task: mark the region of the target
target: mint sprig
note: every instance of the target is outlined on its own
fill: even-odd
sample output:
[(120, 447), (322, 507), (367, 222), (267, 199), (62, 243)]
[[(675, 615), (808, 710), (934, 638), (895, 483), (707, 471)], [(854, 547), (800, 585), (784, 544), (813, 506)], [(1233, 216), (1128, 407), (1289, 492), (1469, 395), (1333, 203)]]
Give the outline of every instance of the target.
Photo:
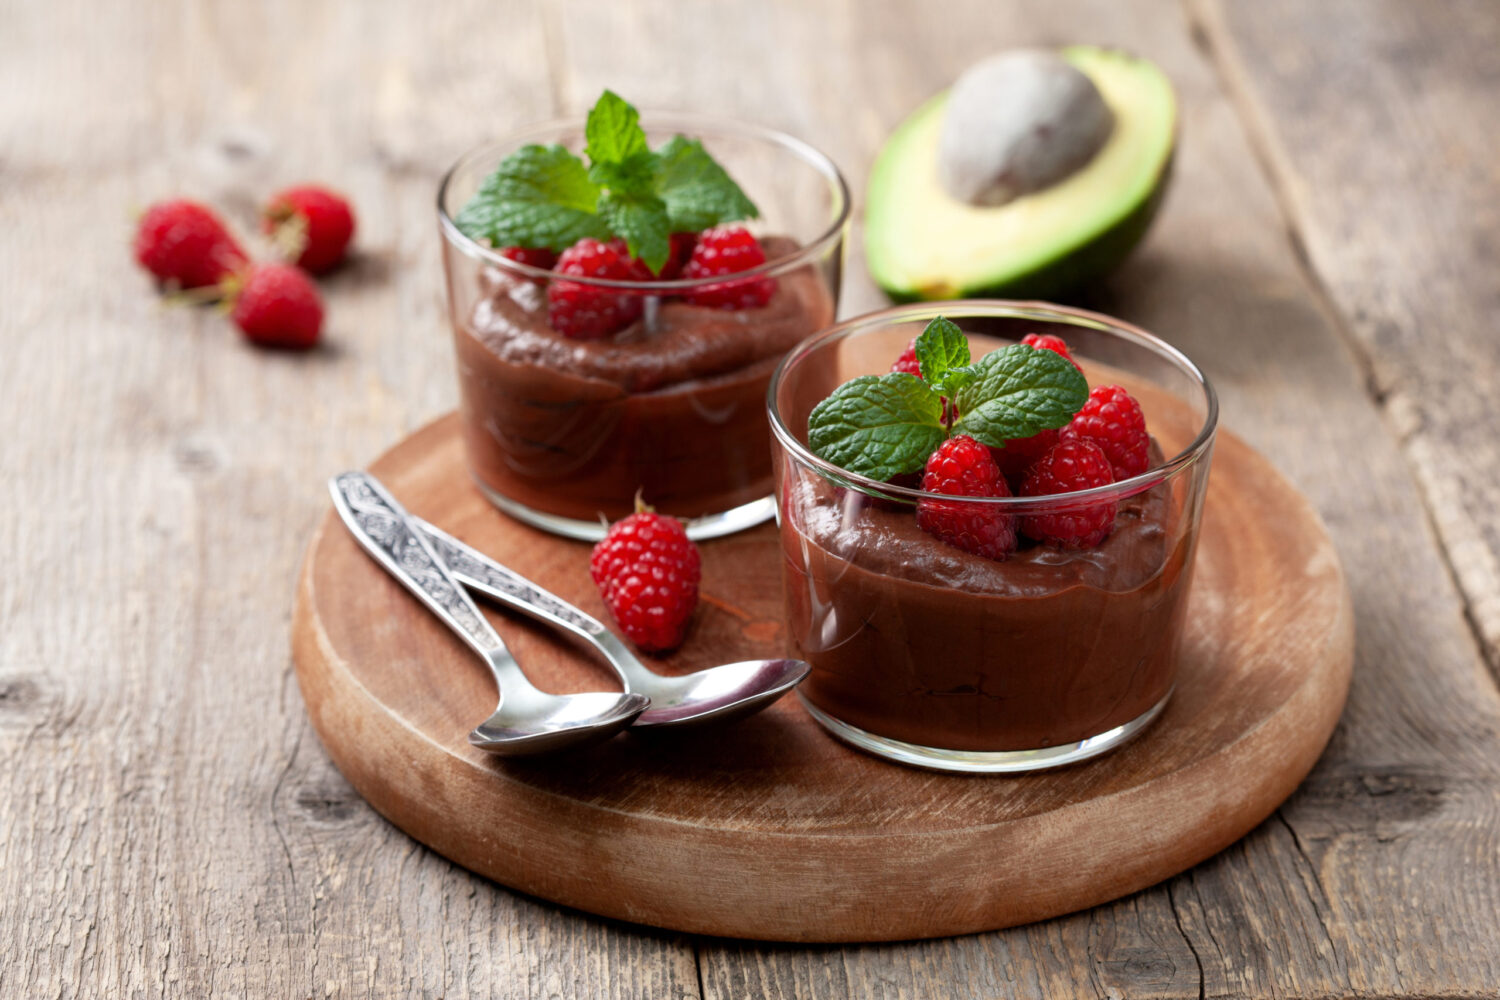
[(1007, 440), (1029, 437), (1042, 430), (1064, 427), (1089, 398), (1086, 380), (1073, 363), (1057, 352), (1016, 344), (992, 352), (979, 360), (975, 379), (958, 389), (954, 402), (960, 415), (953, 427), (953, 433), (968, 435), (991, 447), (1003, 447)]
[(454, 220), (460, 230), (474, 239), (486, 238), (495, 246), (533, 246), (560, 250), (585, 237), (609, 238), (609, 226), (597, 213), (599, 192), (581, 161), (562, 146), (527, 145), (506, 158), (486, 180)]
[(672, 232), (696, 232), (728, 221), (759, 217), (757, 208), (706, 150), (700, 141), (677, 135), (657, 150), (658, 159), (657, 189), (666, 204)]
[(970, 351), (967, 339), (957, 325), (940, 316), (932, 320), (917, 339), (915, 349), (923, 381), (940, 394), (952, 393), (975, 378), (978, 372), (970, 363)]
[(922, 378), (900, 372), (856, 377), (837, 388), (810, 412), (808, 427), (809, 448), (821, 458), (849, 472), (880, 480), (921, 470), (933, 451), (952, 434), (965, 434), (999, 449), (1009, 441), (1067, 425), (1088, 398), (1087, 381), (1073, 364), (1055, 352), (1018, 344), (998, 349), (971, 365), (968, 341), (957, 325), (940, 316), (931, 321), (916, 341), (916, 354)]
[(635, 155), (649, 153), (649, 148), (635, 108), (612, 91), (606, 89), (587, 115), (585, 129), (586, 153), (594, 164), (616, 164), (625, 162)]
[(581, 238), (624, 238), (629, 252), (658, 274), (670, 255), (670, 233), (699, 231), (725, 222), (758, 217), (758, 209), (697, 140), (676, 136), (652, 152), (635, 108), (607, 89), (588, 114), (585, 129), (587, 163), (560, 145), (529, 145), (508, 156), (457, 215), (455, 222), (464, 235), (499, 246), (545, 247), (560, 252)]
[(848, 471), (882, 480), (918, 469), (949, 434), (942, 421), (943, 409), (941, 399), (921, 380), (908, 373), (899, 372), (878, 376), (860, 376), (840, 386), (814, 409), (809, 419), (809, 444), (816, 455)]

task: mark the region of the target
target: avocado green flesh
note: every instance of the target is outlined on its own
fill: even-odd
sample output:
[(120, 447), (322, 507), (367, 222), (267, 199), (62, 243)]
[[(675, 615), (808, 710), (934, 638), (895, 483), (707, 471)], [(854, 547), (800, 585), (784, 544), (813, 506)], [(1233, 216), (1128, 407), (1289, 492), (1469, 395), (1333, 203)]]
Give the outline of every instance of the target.
[(1052, 298), (1116, 266), (1147, 231), (1168, 181), (1176, 130), (1176, 104), (1170, 84), (1153, 63), (1116, 51), (1076, 47), (1063, 50), (1062, 55), (1091, 77), (1115, 115), (1115, 127), (1107, 143), (1086, 166), (1051, 187), (995, 208), (975, 207), (951, 198), (942, 187), (937, 176), (937, 146), (947, 94), (940, 94), (919, 109), (893, 133), (877, 159), (870, 178), (866, 216), (866, 255), (872, 276), (894, 298), (901, 300), (986, 296), (1018, 298)]

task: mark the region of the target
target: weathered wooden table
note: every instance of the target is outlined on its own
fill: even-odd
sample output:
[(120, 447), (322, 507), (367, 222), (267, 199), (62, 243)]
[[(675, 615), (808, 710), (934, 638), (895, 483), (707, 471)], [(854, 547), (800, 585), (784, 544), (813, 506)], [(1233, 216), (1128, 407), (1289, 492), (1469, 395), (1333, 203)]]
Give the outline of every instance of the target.
[[(5, 3), (0, 6), (0, 497), (0, 614), (0, 997), (348, 997), (1491, 996), (1500, 995), (1500, 347), (1492, 310), (1500, 310), (1500, 6), (1474, 1), (1226, 0), (658, 3)], [(890, 126), (974, 59), (1007, 45), (1079, 41), (1121, 44), (1161, 62), (1179, 86), (1184, 112), (1176, 185), (1146, 247), (1084, 302), (1156, 329), (1203, 363), (1224, 396), (1226, 424), (1254, 441), (1315, 499), (1343, 553), (1358, 611), (1359, 651), (1351, 700), (1331, 747), (1302, 790), (1245, 841), (1166, 884), (1093, 911), (1006, 932), (893, 946), (793, 948), (689, 938), (570, 913), (472, 877), (394, 830), (352, 794), (311, 733), (291, 671), (286, 637), (295, 569), (331, 471), (359, 463), (455, 402), (432, 203), (438, 175), (469, 144), (519, 123), (582, 108), (607, 84), (644, 106), (714, 110), (786, 128), (829, 151), (860, 190), (872, 154)], [(361, 213), (360, 259), (327, 283), (330, 347), (305, 358), (252, 351), (209, 311), (163, 308), (125, 250), (132, 208), (177, 191), (222, 202), (242, 221), (276, 183), (322, 177), (350, 191)], [(844, 312), (879, 304), (853, 253)]]

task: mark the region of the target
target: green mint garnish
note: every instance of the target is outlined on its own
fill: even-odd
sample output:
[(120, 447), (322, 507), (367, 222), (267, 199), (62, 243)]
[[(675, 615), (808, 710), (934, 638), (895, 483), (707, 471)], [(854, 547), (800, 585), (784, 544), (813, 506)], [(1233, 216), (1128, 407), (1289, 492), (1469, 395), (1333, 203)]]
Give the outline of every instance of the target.
[(943, 411), (942, 399), (919, 378), (905, 372), (874, 376), (860, 376), (840, 386), (814, 409), (809, 418), (809, 444), (816, 455), (848, 471), (882, 480), (918, 469), (949, 434), (942, 421)]
[(628, 251), (646, 263), (653, 273), (659, 273), (670, 254), (670, 229), (664, 203), (654, 195), (632, 196), (608, 192), (600, 198), (599, 212), (613, 234), (626, 240)]
[(757, 217), (759, 213), (756, 207), (698, 141), (678, 135), (672, 138), (659, 149), (658, 191), (666, 204), (672, 232), (697, 232), (725, 221)]
[(505, 159), (454, 219), (464, 235), (499, 246), (545, 247), (560, 252), (583, 237), (624, 239), (630, 253), (658, 274), (669, 256), (671, 232), (694, 232), (730, 221), (758, 217), (758, 209), (698, 141), (677, 136), (652, 152), (634, 107), (607, 89), (589, 113), (585, 129), (588, 164), (562, 146), (528, 145)]
[(917, 340), (915, 350), (923, 382), (941, 394), (949, 394), (973, 379), (978, 371), (970, 365), (970, 351), (967, 339), (957, 325), (943, 317), (939, 316), (929, 323)]
[[(993, 351), (972, 365), (966, 336), (951, 321), (937, 316), (916, 340), (916, 354), (923, 379), (902, 372), (858, 377), (843, 384), (812, 410), (808, 423), (809, 448), (821, 458), (849, 472), (880, 480), (920, 471), (933, 451), (952, 434), (966, 434), (991, 447), (1004, 447), (1006, 441), (1065, 426), (1088, 399), (1087, 381), (1073, 364), (1055, 352), (1017, 344)], [(955, 404), (945, 407), (945, 395)]]
[(979, 360), (975, 379), (957, 390), (954, 399), (959, 415), (952, 432), (968, 435), (991, 447), (1003, 447), (1007, 440), (1029, 437), (1043, 430), (1064, 427), (1087, 401), (1089, 390), (1083, 374), (1067, 359), (1053, 351), (1016, 344), (992, 352)]
[(581, 161), (561, 145), (528, 145), (507, 157), (487, 179), (454, 220), (460, 230), (473, 239), (488, 238), (494, 246), (533, 246), (560, 250), (585, 237), (608, 239), (609, 227), (597, 214), (598, 190)]
[(611, 91), (605, 90), (587, 116), (585, 130), (587, 155), (594, 164), (619, 164), (638, 154), (649, 154), (649, 149), (644, 132), (639, 124), (639, 115), (635, 108)]

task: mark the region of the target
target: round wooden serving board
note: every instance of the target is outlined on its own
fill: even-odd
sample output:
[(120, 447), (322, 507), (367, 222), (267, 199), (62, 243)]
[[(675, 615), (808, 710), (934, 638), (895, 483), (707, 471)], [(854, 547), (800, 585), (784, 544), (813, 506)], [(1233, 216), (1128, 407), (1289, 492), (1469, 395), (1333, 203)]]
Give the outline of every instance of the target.
[[(495, 691), (483, 665), (357, 547), (330, 509), (311, 541), (300, 581), (293, 631), (296, 666), (311, 719), (337, 766), (373, 806), (410, 835), (470, 869), (531, 894), (603, 915), (695, 933), (804, 942), (871, 941), (960, 934), (1024, 923), (1099, 904), (1158, 882), (1221, 850), (1267, 817), (1311, 769), (1336, 724), (1347, 690), (1353, 654), (1352, 614), (1340, 563), (1317, 515), (1298, 492), (1245, 443), (1221, 431), (1215, 455), (1178, 689), (1163, 715), (1141, 738), (1117, 752), (1072, 768), (1021, 777), (950, 776), (909, 769), (852, 750), (827, 735), (790, 696), (742, 724), (694, 733), (635, 734), (554, 759), (500, 760), (468, 746), (466, 733), (496, 705)], [(370, 467), (411, 510), (605, 619), (587, 571), (589, 546), (542, 535), (499, 514), (469, 485), (454, 415), (409, 436)], [(772, 525), (703, 545), (703, 601), (685, 649), (661, 665), (675, 671), (782, 653), (780, 554)], [(538, 685), (557, 692), (619, 687), (603, 666), (578, 649), (514, 615), (491, 609), (490, 615)]]

